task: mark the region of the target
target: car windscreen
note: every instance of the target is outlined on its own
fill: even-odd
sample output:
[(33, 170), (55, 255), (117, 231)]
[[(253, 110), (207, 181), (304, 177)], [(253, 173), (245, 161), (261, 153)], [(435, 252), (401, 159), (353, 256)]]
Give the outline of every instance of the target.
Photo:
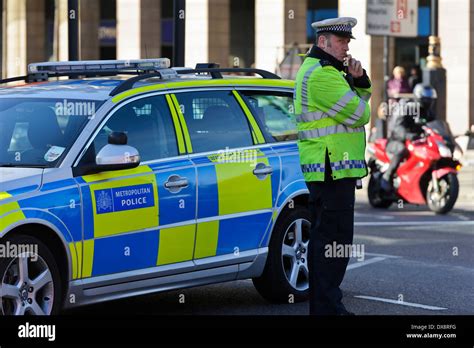
[(444, 137), (453, 137), (449, 124), (441, 120), (433, 120), (435, 121), (428, 122), (426, 125), (430, 128), (436, 131), (436, 132)]
[(23, 98), (0, 98), (0, 167), (40, 167), (44, 168), (55, 167), (64, 157), (78, 136), (85, 125), (94, 115), (103, 102), (87, 100)]
[(433, 120), (435, 121), (428, 122), (426, 125), (437, 133), (442, 136), (446, 143), (448, 147), (449, 148), (450, 148), (453, 152), (456, 144), (454, 136), (450, 128), (448, 123), (442, 120)]

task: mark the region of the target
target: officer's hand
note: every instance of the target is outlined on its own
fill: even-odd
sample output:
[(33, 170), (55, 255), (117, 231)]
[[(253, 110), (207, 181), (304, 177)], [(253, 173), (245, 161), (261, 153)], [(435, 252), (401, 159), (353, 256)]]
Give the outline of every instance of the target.
[(358, 78), (363, 76), (363, 70), (361, 62), (351, 57), (349, 61), (348, 71), (354, 78)]

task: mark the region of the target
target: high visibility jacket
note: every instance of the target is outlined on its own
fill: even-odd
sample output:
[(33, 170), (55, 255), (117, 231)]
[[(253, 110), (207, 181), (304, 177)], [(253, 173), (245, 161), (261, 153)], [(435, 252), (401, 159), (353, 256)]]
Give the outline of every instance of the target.
[(345, 178), (360, 178), (368, 175), (365, 160), (365, 150), (366, 140), (364, 125), (370, 121), (370, 107), (368, 101), (371, 95), (370, 79), (365, 88), (350, 86), (345, 77), (345, 73), (337, 69), (328, 61), (309, 56), (305, 60), (297, 74), (294, 95), (295, 110), (299, 139), (298, 144), (301, 168), (306, 181), (324, 181), (326, 151), (327, 151), (334, 180)]

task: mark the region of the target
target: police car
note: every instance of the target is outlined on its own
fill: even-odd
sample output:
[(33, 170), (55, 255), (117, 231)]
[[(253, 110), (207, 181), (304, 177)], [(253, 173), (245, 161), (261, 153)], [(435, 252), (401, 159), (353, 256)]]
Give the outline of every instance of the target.
[[(61, 309), (161, 291), (250, 278), (261, 295), (272, 302), (304, 301), (308, 294), (307, 246), (309, 238), (310, 216), (307, 206), (308, 193), (300, 168), (296, 142), (297, 134), (292, 102), (293, 83), (268, 72), (254, 69), (221, 69), (212, 64), (198, 65), (196, 69), (170, 68), (169, 59), (56, 62), (29, 64), (27, 75), (1, 81), (0, 96), (0, 248), (1, 313), (8, 315), (46, 315), (59, 313)], [(237, 72), (254, 76), (236, 76)]]

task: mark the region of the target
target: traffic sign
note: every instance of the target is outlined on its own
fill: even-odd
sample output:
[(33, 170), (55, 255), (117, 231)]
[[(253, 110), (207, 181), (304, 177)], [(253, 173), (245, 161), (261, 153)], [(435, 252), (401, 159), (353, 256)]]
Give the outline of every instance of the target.
[(367, 0), (366, 35), (373, 35), (392, 36), (401, 37), (416, 37), (418, 34), (418, 0)]

